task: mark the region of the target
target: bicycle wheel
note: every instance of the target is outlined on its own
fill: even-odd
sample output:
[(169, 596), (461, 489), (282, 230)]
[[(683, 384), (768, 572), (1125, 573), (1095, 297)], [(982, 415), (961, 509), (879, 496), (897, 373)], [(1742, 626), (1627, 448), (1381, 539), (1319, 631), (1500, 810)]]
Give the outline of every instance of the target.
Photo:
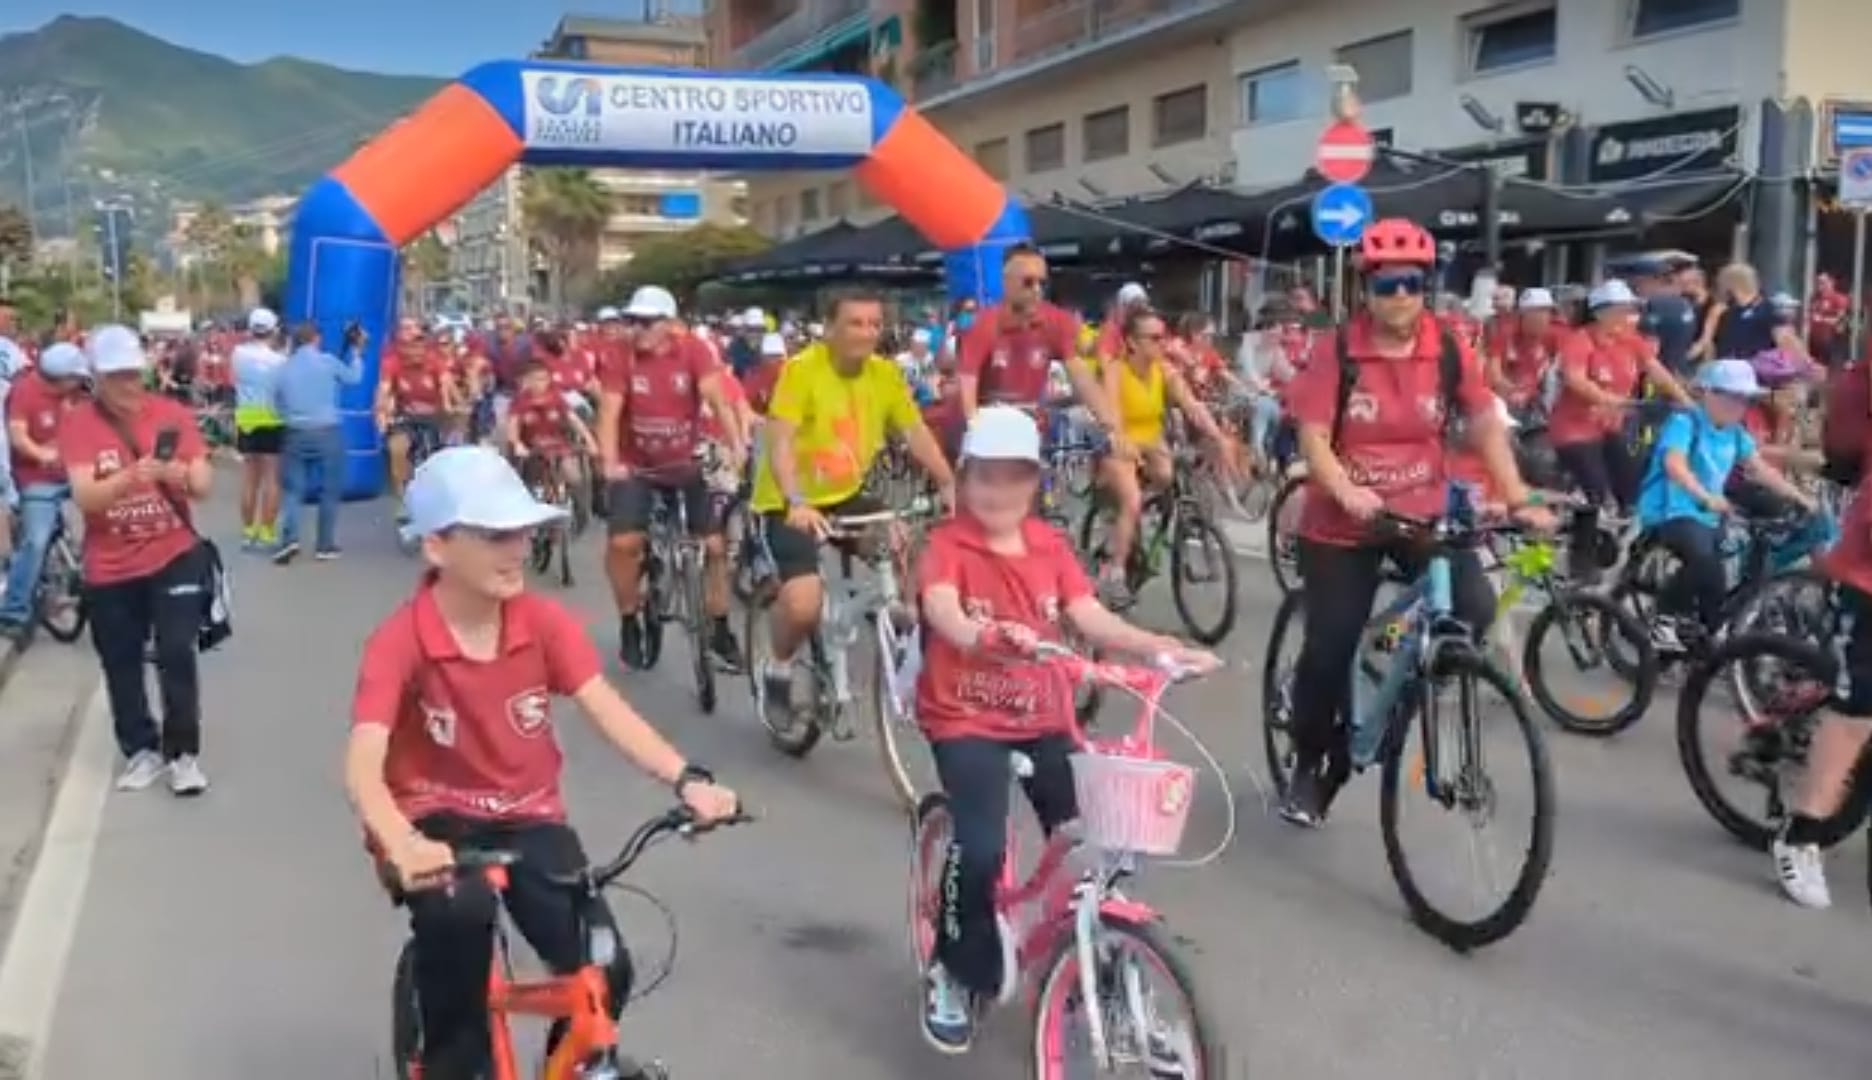
[(553, 528), (560, 534), (556, 542), (559, 566), (559, 582), (562, 588), (570, 588), (573, 584), (573, 577), (571, 563), (571, 536), (566, 534), (563, 526)]
[[(1511, 677), (1472, 651), (1444, 649), (1422, 686), (1409, 716), (1417, 722), (1390, 732), (1381, 774), (1381, 830), (1389, 869), (1415, 924), (1452, 949), (1463, 952), (1501, 940), (1520, 926), (1531, 910), (1550, 866), (1554, 825), (1554, 783), (1545, 745)], [(1411, 865), (1400, 836), (1400, 811), (1405, 787), (1427, 794), (1424, 806), (1464, 814), (1471, 832), (1494, 816), (1501, 802), (1500, 790), (1484, 761), (1484, 738), (1500, 731), (1488, 731), (1477, 701), (1477, 690), (1485, 685), (1504, 701), (1513, 730), (1489, 741), (1491, 750), (1505, 749), (1504, 742), (1517, 741), (1527, 756), (1532, 782), (1528, 841), (1510, 891), (1496, 906), (1474, 915), (1450, 915), (1427, 896), (1419, 870)], [(1456, 738), (1448, 741), (1439, 730), (1439, 688), (1453, 684), (1457, 692)], [(1420, 741), (1410, 757), (1410, 777), (1405, 777), (1406, 747), (1415, 728)], [(1465, 862), (1473, 868), (1481, 859), (1472, 848)]]
[[(1570, 733), (1604, 737), (1622, 732), (1644, 717), (1655, 692), (1660, 667), (1648, 630), (1631, 613), (1601, 594), (1561, 590), (1537, 613), (1528, 629), (1522, 657), (1523, 672), (1533, 697), (1544, 713)], [(1566, 654), (1581, 674), (1603, 668), (1622, 678), (1613, 680), (1629, 687), (1629, 698), (1618, 708), (1592, 708), (1601, 698), (1592, 691), (1558, 690), (1548, 682), (1543, 646), (1550, 632), (1557, 630)], [(1616, 652), (1627, 658), (1627, 671), (1618, 671), (1610, 658)]]
[(400, 951), (394, 971), (392, 991), (392, 1045), (396, 1080), (418, 1080), (422, 1071), (420, 1058), (422, 1049), (421, 1020), (414, 974), (415, 944), (413, 940), (405, 943)]
[(1270, 511), (1275, 497), (1278, 492), (1271, 478), (1266, 476), (1257, 476), (1241, 484), (1237, 492), (1237, 500), (1240, 506), (1242, 515), (1248, 523), (1253, 524), (1262, 521)]
[(664, 625), (670, 600), (662, 566), (662, 558), (652, 546), (650, 555), (645, 559), (641, 573), (640, 603), (637, 615), (639, 621), (642, 652), (643, 670), (652, 670), (660, 659), (664, 633)]
[[(1786, 818), (1786, 800), (1806, 765), (1810, 741), (1821, 711), (1831, 699), (1836, 672), (1836, 660), (1822, 644), (1766, 633), (1750, 633), (1728, 639), (1690, 669), (1679, 697), (1676, 737), (1679, 759), (1695, 797), (1718, 824), (1748, 846), (1765, 852)], [(1850, 778), (1847, 796), (1834, 816), (1822, 823), (1817, 841), (1824, 847), (1839, 843), (1859, 827), (1872, 807), (1872, 756), (1862, 755)], [(1733, 664), (1761, 669), (1748, 680), (1759, 691), (1752, 708), (1741, 701), (1726, 709), (1713, 699), (1712, 688), (1729, 689), (1735, 681), (1724, 673)], [(1725, 745), (1714, 763), (1704, 751), (1705, 736), (1715, 733), (1725, 714), (1733, 719), (1733, 736), (1714, 740)], [(1727, 792), (1719, 781), (1733, 778), (1743, 781), (1738, 791)]]
[(1142, 1067), (1150, 1076), (1195, 1080), (1223, 1080), (1223, 1055), (1210, 1036), (1213, 1030), (1187, 968), (1156, 927), (1101, 915), (1094, 944), (1097, 1003), (1084, 1003), (1075, 936), (1066, 932), (1043, 966), (1035, 1002), (1029, 1074), (1034, 1080), (1065, 1080), (1104, 1071), (1094, 1058), (1083, 1018), (1094, 1011), (1103, 1019), (1106, 1047), (1114, 1065)]
[(1296, 476), (1285, 481), (1276, 495), (1267, 515), (1267, 557), (1277, 585), (1284, 593), (1293, 593), (1302, 587), (1295, 536), (1305, 479)]
[(1291, 742), (1293, 669), (1296, 660), (1282, 660), (1281, 653), (1290, 635), (1296, 644), (1301, 640), (1303, 593), (1288, 592), (1283, 598), (1270, 627), (1263, 668), (1261, 692), (1263, 719), (1262, 729), (1264, 752), (1270, 780), (1280, 798), (1286, 795), (1295, 755)]
[(874, 714), (880, 751), (886, 774), (903, 808), (914, 813), (924, 792), (936, 785), (919, 780), (934, 778), (933, 763), (918, 767), (931, 757), (914, 718), (914, 678), (906, 686), (900, 675), (914, 643), (882, 625), (891, 618), (888, 613), (879, 613), (880, 623), (872, 673)]
[[(1182, 509), (1173, 527), (1169, 564), (1173, 602), (1179, 616), (1194, 639), (1203, 644), (1213, 646), (1219, 644), (1234, 627), (1237, 604), (1237, 570), (1233, 551), (1212, 519), (1202, 514)], [(1221, 594), (1221, 609), (1212, 620), (1192, 613), (1198, 601), (1207, 597), (1219, 583)]]
[(75, 552), (66, 537), (60, 534), (49, 548), (40, 578), (37, 611), (37, 621), (55, 641), (67, 644), (75, 642), (84, 632), (88, 624), (88, 608), (83, 595), (81, 569)]
[(908, 939), (913, 960), (920, 974), (926, 973), (934, 955), (937, 920), (940, 914), (945, 866), (954, 831), (949, 801), (946, 793), (936, 792), (924, 796), (917, 804), (914, 811), (908, 897)]
[(815, 748), (824, 730), (814, 716), (791, 716), (788, 723), (777, 726), (765, 705), (766, 696), (762, 680), (762, 671), (771, 652), (769, 625), (771, 607), (778, 588), (773, 583), (763, 583), (746, 608), (743, 639), (747, 653), (747, 677), (756, 715), (773, 746), (790, 757), (803, 758)]
[(717, 699), (714, 669), (708, 646), (703, 600), (702, 569), (697, 559), (689, 557), (684, 559), (681, 571), (683, 598), (682, 618), (688, 629), (693, 670), (699, 706), (704, 714), (713, 714)]

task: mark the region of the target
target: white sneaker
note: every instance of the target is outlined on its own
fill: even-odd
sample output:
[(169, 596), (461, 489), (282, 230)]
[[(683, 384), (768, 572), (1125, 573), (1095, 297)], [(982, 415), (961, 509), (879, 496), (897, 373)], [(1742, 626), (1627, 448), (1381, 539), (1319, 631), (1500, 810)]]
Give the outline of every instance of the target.
[(169, 766), (169, 783), (172, 793), (179, 797), (197, 796), (207, 789), (208, 781), (196, 755), (183, 755), (174, 760)]
[(154, 751), (146, 750), (137, 753), (127, 762), (115, 785), (119, 791), (140, 791), (149, 787), (166, 772), (168, 767), (161, 755)]
[(1684, 653), (1686, 649), (1680, 637), (1674, 620), (1667, 617), (1658, 617), (1651, 627), (1651, 636), (1654, 647), (1658, 653), (1671, 654)]
[(1825, 875), (1823, 860), (1818, 846), (1813, 844), (1793, 845), (1778, 836), (1772, 841), (1771, 850), (1778, 880), (1784, 893), (1795, 903), (1808, 909), (1823, 910), (1830, 907), (1830, 893)]

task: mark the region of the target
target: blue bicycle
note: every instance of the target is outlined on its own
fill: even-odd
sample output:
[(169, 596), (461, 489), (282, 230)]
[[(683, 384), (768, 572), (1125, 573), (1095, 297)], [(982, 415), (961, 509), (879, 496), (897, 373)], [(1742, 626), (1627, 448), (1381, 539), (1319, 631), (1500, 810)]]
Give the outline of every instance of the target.
[[(1450, 554), (1479, 547), (1489, 535), (1512, 527), (1476, 525), (1454, 496), (1451, 516), (1431, 522), (1385, 513), (1381, 526), (1427, 554), (1427, 571), (1390, 601), (1366, 624), (1340, 720), (1351, 719), (1329, 766), (1338, 779), (1377, 763), (1381, 769), (1380, 823), (1389, 870), (1416, 925), (1459, 953), (1498, 941), (1513, 932), (1528, 916), (1549, 868), (1554, 834), (1554, 783), (1545, 745), (1515, 681), (1478, 647), (1475, 630), (1453, 614)], [(1516, 743), (1532, 775), (1531, 797), (1522, 797), (1530, 829), (1507, 895), (1480, 913), (1453, 915), (1427, 896), (1421, 875), (1410, 865), (1400, 833), (1406, 791), (1421, 791), (1427, 798), (1414, 804), (1461, 815), (1473, 833), (1496, 818), (1502, 799), (1487, 760)], [(1263, 675), (1264, 746), (1270, 774), (1284, 797), (1295, 760), (1291, 745), (1294, 662), (1281, 657), (1284, 642), (1299, 639), (1304, 592), (1287, 594), (1272, 627)], [(1500, 704), (1484, 708), (1480, 695), (1486, 687)], [(1464, 856), (1474, 867), (1480, 853)]]

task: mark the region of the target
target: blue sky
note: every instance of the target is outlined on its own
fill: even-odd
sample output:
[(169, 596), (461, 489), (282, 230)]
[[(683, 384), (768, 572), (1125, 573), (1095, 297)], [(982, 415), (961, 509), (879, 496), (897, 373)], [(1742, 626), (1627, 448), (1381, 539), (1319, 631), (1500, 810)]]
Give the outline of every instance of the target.
[(700, 11), (702, 0), (418, 0), (320, 0), (310, 3), (246, 0), (3, 0), (0, 4), (0, 35), (34, 29), (62, 14), (112, 17), (174, 43), (248, 63), (287, 54), (366, 71), (451, 76), (482, 60), (523, 55), (546, 38), (564, 14), (641, 17), (645, 3), (662, 3), (672, 10)]

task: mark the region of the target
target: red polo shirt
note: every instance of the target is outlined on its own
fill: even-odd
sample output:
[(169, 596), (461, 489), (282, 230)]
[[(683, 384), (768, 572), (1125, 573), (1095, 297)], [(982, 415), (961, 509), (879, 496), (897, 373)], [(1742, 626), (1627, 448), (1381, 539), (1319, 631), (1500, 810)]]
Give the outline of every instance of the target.
[(1036, 408), (1045, 400), (1050, 363), (1076, 356), (1079, 321), (1072, 313), (1043, 300), (1025, 317), (1000, 304), (981, 311), (959, 342), (958, 374), (978, 378), (978, 404), (1004, 403)]

